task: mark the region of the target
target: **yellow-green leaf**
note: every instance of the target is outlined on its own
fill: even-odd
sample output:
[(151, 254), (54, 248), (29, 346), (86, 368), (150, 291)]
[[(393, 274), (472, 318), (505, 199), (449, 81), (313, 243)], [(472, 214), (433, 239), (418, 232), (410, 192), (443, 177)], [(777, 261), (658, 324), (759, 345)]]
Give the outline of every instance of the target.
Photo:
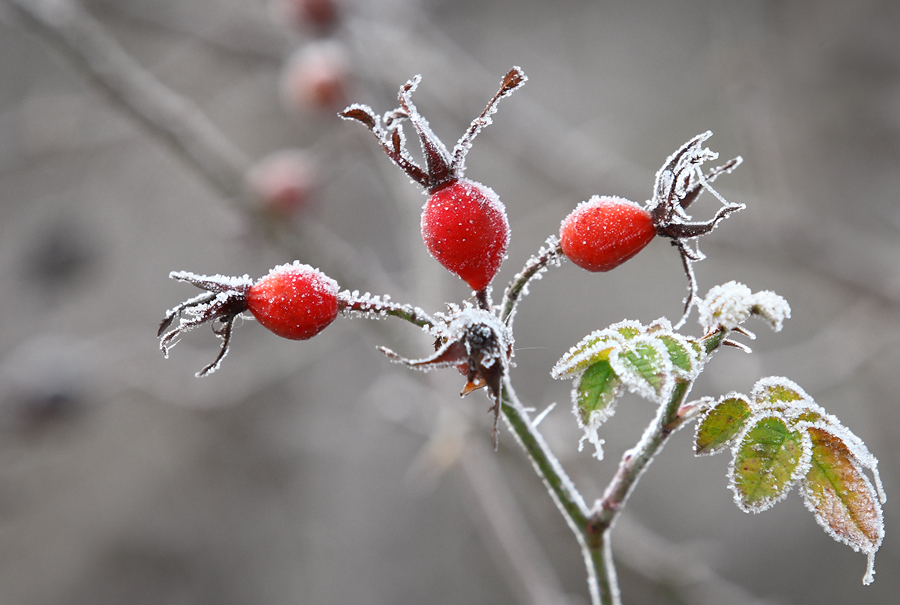
[(804, 391), (794, 382), (782, 377), (769, 377), (758, 381), (754, 388), (752, 396), (754, 401), (754, 407), (758, 408), (765, 407), (784, 407), (780, 404), (806, 400), (810, 400)]
[(599, 411), (604, 418), (612, 414), (612, 407), (619, 393), (621, 382), (612, 369), (608, 361), (601, 361), (589, 367), (576, 381), (573, 392), (576, 407), (580, 418), (583, 424), (588, 424), (592, 413)]
[(698, 424), (695, 436), (695, 454), (700, 455), (710, 455), (722, 450), (730, 444), (743, 429), (746, 421), (751, 415), (750, 405), (747, 399), (741, 395), (736, 395), (723, 400), (710, 409)]

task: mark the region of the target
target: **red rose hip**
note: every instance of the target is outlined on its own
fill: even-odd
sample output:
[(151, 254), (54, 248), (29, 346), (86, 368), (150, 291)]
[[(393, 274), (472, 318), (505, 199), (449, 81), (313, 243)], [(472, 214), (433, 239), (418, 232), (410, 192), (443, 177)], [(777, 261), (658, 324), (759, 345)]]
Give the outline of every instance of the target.
[[(222, 339), (222, 345), (216, 358), (199, 372), (198, 376), (209, 375), (217, 369), (228, 352), (235, 320), (248, 310), (265, 327), (277, 335), (287, 339), (304, 340), (313, 337), (334, 321), (339, 311), (337, 282), (316, 269), (296, 261), (292, 264), (278, 266), (254, 283), (248, 275), (237, 277), (218, 275), (200, 275), (184, 271), (174, 271), (169, 274), (171, 278), (194, 285), (204, 292), (177, 305), (167, 312), (158, 329), (161, 349), (165, 357), (182, 333), (204, 324), (211, 323), (214, 334)], [(175, 329), (165, 332), (177, 318), (179, 322)]]
[(338, 314), (338, 284), (321, 272), (307, 265), (296, 263), (276, 267), (249, 288), (246, 295), (247, 309), (262, 325), (277, 335), (287, 339), (304, 340), (315, 336), (332, 322)]
[(607, 196), (596, 196), (580, 204), (561, 222), (560, 245), (565, 255), (578, 266), (593, 272), (604, 272), (615, 268), (641, 251), (654, 237), (657, 233), (651, 214), (638, 204), (623, 198)]
[(509, 226), (504, 206), (492, 189), (467, 179), (459, 179), (432, 194), (424, 206), (421, 222), (422, 236), (429, 253), (444, 267), (462, 279), (474, 290), (481, 290), (489, 284), (499, 269), (505, 256), (509, 240)]
[[(401, 88), (398, 96), (400, 107), (380, 118), (367, 105), (353, 104), (340, 113), (341, 117), (361, 122), (377, 137), (384, 153), (414, 181), (426, 189), (429, 198), (424, 207), (421, 219), (422, 236), (427, 249), (440, 264), (463, 280), (478, 293), (481, 305), (489, 305), (486, 289), (500, 268), (509, 243), (509, 227), (504, 206), (492, 189), (463, 177), (465, 169), (465, 159), (474, 139), (484, 127), (489, 124), (499, 102), (521, 86), (528, 79), (519, 67), (514, 67), (503, 78), (500, 88), (483, 111), (470, 125), (451, 152), (433, 133), (424, 117), (416, 109), (411, 97), (421, 79), (418, 75)], [(418, 135), (424, 159), (424, 167), (417, 164), (407, 151), (401, 125), (408, 120)]]

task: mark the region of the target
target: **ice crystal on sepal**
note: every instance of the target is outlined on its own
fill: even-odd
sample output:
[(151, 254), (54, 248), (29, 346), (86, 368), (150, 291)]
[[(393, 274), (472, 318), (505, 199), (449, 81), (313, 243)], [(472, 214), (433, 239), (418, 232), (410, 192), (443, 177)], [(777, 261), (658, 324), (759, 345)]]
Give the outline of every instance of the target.
[(494, 420), (493, 437), (496, 449), (497, 444), (502, 382), (509, 369), (513, 352), (513, 338), (511, 330), (496, 316), (490, 311), (466, 303), (462, 306), (452, 304), (448, 306), (448, 312), (435, 314), (435, 321), (425, 328), (435, 337), (435, 352), (430, 356), (418, 359), (408, 359), (384, 347), (378, 348), (393, 361), (421, 371), (445, 368), (455, 368), (466, 377), (467, 381), (461, 392), (462, 397), (485, 386), (493, 403)]

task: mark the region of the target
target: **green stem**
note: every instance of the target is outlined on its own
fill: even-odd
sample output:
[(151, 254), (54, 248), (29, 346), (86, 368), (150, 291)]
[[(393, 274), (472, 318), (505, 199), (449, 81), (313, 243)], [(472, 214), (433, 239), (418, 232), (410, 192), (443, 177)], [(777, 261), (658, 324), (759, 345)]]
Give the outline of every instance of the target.
[(692, 381), (678, 380), (669, 401), (659, 409), (656, 419), (648, 428), (641, 440), (635, 447), (624, 454), (617, 473), (607, 487), (602, 498), (595, 507), (589, 521), (591, 529), (595, 532), (602, 532), (611, 527), (636, 485), (640, 477), (680, 424), (678, 415), (678, 411), (692, 385)]
[[(526, 453), (536, 473), (542, 481), (576, 538), (581, 548), (586, 568), (589, 591), (593, 605), (614, 605), (618, 603), (617, 597), (618, 593), (614, 570), (611, 574), (605, 571), (611, 567), (611, 556), (608, 548), (596, 548), (588, 542), (589, 533), (587, 528), (589, 511), (582, 497), (517, 398), (511, 386), (509, 377), (505, 375), (502, 392), (502, 415), (517, 441)], [(612, 595), (617, 595), (611, 600)]]
[(345, 291), (341, 295), (338, 300), (338, 307), (340, 312), (352, 317), (357, 316), (375, 319), (390, 316), (404, 320), (421, 328), (432, 327), (435, 322), (433, 318), (420, 308), (409, 305), (395, 303), (380, 297), (362, 298), (357, 297), (355, 292), (351, 294)]
[(553, 263), (558, 263), (563, 256), (559, 241), (556, 236), (550, 236), (547, 240), (546, 245), (540, 249), (537, 255), (530, 258), (523, 269), (513, 277), (504, 294), (500, 309), (500, 317), (507, 325), (511, 325), (517, 304), (522, 296), (527, 293), (527, 284), (545, 270)]

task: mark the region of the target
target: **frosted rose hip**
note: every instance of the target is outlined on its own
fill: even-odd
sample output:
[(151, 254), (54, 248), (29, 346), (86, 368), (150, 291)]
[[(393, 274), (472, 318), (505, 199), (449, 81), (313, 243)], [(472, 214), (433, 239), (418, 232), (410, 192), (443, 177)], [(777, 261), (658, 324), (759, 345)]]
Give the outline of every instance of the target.
[[(420, 80), (418, 75), (401, 88), (398, 96), (400, 107), (380, 118), (367, 105), (353, 104), (338, 115), (361, 122), (377, 137), (385, 154), (413, 180), (425, 188), (429, 195), (421, 219), (422, 236), (427, 249), (438, 262), (478, 292), (481, 304), (489, 305), (486, 289), (500, 268), (509, 243), (509, 226), (504, 206), (494, 191), (480, 183), (463, 178), (466, 156), (475, 137), (488, 124), (500, 100), (519, 88), (528, 79), (519, 67), (514, 67), (504, 76), (499, 90), (489, 102), (486, 108), (472, 123), (451, 151), (436, 137), (413, 103), (411, 97)], [(417, 164), (406, 150), (402, 127), (404, 121), (411, 123), (419, 137), (424, 158), (424, 167)]]
[(424, 207), (421, 222), (422, 235), (427, 249), (440, 264), (462, 279), (474, 290), (481, 290), (489, 284), (499, 269), (505, 256), (509, 240), (509, 227), (504, 206), (492, 189), (481, 184), (465, 179), (460, 179), (430, 195)]
[(657, 233), (651, 214), (637, 204), (623, 198), (606, 196), (595, 196), (579, 205), (561, 223), (560, 244), (565, 255), (578, 266), (593, 272), (609, 271), (634, 256), (650, 242)]
[(330, 324), (338, 314), (338, 286), (335, 281), (316, 269), (304, 264), (296, 263), (276, 267), (247, 290), (247, 308), (262, 325), (277, 335), (287, 339), (304, 340), (313, 337)]

